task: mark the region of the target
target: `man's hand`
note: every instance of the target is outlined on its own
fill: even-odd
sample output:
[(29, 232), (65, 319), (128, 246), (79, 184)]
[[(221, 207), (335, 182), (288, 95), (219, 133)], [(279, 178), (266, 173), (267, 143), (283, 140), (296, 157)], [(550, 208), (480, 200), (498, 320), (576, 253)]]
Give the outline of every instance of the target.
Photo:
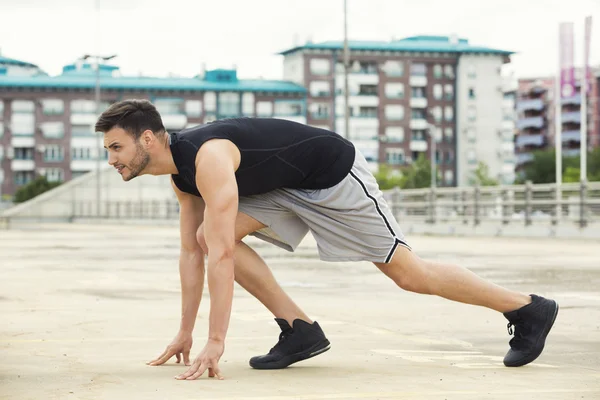
[(178, 363), (180, 363), (182, 354), (183, 356), (184, 364), (189, 367), (190, 363), (189, 356), (193, 341), (191, 333), (183, 332), (180, 331), (159, 357), (147, 363), (147, 365), (155, 366), (163, 364), (167, 361), (175, 354)]
[(194, 380), (202, 376), (208, 368), (208, 377), (216, 377), (221, 380), (223, 379), (219, 368), (218, 363), (224, 351), (224, 342), (209, 339), (205, 347), (197, 357), (191, 367), (183, 374), (176, 376), (175, 379), (182, 380)]

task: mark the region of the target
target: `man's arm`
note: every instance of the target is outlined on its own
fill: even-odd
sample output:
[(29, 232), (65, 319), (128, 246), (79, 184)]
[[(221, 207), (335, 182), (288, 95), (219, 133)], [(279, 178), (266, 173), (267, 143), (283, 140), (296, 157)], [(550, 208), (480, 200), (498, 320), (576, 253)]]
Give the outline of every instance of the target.
[(185, 365), (190, 365), (189, 356), (193, 341), (192, 335), (203, 291), (205, 271), (204, 264), (204, 252), (201, 248), (196, 238), (197, 231), (203, 220), (204, 204), (202, 200), (179, 190), (171, 179), (171, 184), (176, 195), (180, 206), (180, 246), (179, 269), (181, 289), (181, 315), (180, 330), (173, 340), (159, 357), (147, 364), (154, 366), (164, 364), (175, 354), (179, 364), (182, 355)]
[(180, 331), (191, 334), (193, 330), (203, 291), (205, 271), (204, 264), (204, 253), (199, 244), (197, 238), (197, 232), (203, 220), (204, 204), (202, 200), (186, 193), (180, 191), (171, 180), (171, 183), (176, 194), (180, 205), (180, 239), (181, 243), (179, 265), (180, 278), (182, 294), (182, 303)]
[(211, 302), (209, 320), (209, 341), (220, 343), (224, 342), (229, 323), (232, 304), (234, 284), (234, 262), (233, 258), (235, 243), (235, 224), (238, 208), (238, 191), (235, 173), (239, 159), (236, 155), (233, 144), (228, 141), (215, 140), (208, 142), (201, 147), (196, 160), (196, 184), (205, 202), (204, 225), (206, 233), (205, 238), (208, 251), (208, 284)]

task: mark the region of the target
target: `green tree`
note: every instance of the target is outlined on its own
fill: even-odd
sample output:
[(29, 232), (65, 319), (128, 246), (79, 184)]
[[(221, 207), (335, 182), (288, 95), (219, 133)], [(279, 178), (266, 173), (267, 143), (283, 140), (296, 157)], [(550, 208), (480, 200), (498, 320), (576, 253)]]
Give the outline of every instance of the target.
[(24, 202), (37, 196), (55, 187), (59, 186), (63, 182), (48, 182), (45, 176), (40, 176), (35, 179), (27, 184), (19, 188), (15, 193), (13, 200), (15, 203), (19, 203)]
[[(523, 183), (528, 180), (530, 180), (534, 183), (554, 183), (556, 179), (556, 163), (555, 157), (556, 157), (554, 149), (538, 151), (533, 152), (533, 160), (525, 166), (522, 176), (517, 181), (517, 183)], [(578, 157), (563, 157), (562, 164), (562, 171), (563, 177), (568, 168), (575, 169), (579, 169), (580, 158)], [(569, 174), (573, 174), (572, 170)], [(588, 167), (590, 164), (588, 160)]]
[(490, 176), (489, 169), (488, 165), (486, 163), (479, 161), (477, 169), (473, 173), (470, 179), (471, 185), (489, 186), (493, 186), (498, 185), (498, 181)]
[(392, 168), (385, 164), (380, 164), (377, 172), (374, 174), (377, 181), (381, 190), (386, 190), (391, 189), (395, 187), (402, 187), (403, 177), (400, 171), (393, 170)]
[(431, 167), (430, 162), (422, 152), (417, 159), (404, 171), (404, 179), (402, 188), (407, 189), (430, 187), (431, 182)]

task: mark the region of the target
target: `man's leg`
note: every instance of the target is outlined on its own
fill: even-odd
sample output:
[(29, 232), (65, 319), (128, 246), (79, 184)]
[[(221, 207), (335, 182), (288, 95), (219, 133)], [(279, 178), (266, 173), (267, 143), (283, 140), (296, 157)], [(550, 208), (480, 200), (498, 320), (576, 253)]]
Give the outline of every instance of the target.
[(436, 295), (459, 302), (486, 307), (501, 312), (508, 320), (509, 335), (513, 333), (512, 329), (514, 325), (514, 337), (510, 342), (510, 348), (504, 358), (504, 365), (511, 367), (523, 366), (535, 360), (544, 349), (546, 338), (555, 321), (559, 307), (555, 301), (535, 295), (530, 296), (509, 290), (484, 280), (465, 268), (456, 265), (424, 261), (404, 246), (399, 246), (388, 264), (374, 263), (400, 287), (406, 290), (418, 293)]
[(530, 296), (509, 290), (482, 279), (474, 273), (467, 269), (457, 265), (425, 261), (405, 247), (399, 245), (389, 264), (375, 263), (377, 267), (389, 277), (400, 287), (408, 291), (424, 294), (437, 295), (454, 301), (487, 307), (503, 313), (515, 310), (531, 302)]

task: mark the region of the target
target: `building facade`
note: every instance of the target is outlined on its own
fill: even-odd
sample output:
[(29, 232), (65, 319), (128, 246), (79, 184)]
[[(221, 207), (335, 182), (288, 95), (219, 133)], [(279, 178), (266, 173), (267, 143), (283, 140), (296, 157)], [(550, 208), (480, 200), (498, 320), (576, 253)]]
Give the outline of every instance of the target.
[[(556, 126), (555, 77), (538, 77), (519, 80), (517, 99), (517, 126), (515, 142), (516, 160), (516, 170), (517, 174), (533, 160), (533, 155), (535, 151), (555, 148)], [(576, 93), (570, 97), (562, 99), (560, 109), (562, 151), (563, 157), (571, 157), (580, 155), (582, 122), (581, 107), (582, 98), (581, 83), (576, 85)], [(597, 70), (593, 72), (587, 95), (587, 126), (586, 130), (588, 149), (600, 146), (600, 104), (598, 100), (600, 74)], [(577, 70), (577, 78), (581, 78), (581, 71)]]
[(380, 163), (401, 166), (412, 163), (421, 155), (430, 158), (432, 150), (429, 126), (436, 140), (436, 158), (439, 170), (438, 181), (439, 186), (468, 185), (480, 160), (487, 164), (492, 176), (506, 183), (511, 183), (514, 175), (514, 155), (498, 151), (505, 143), (512, 143), (514, 131), (505, 123), (502, 66), (509, 61), (512, 52), (470, 45), (467, 40), (450, 37), (428, 36), (418, 36), (389, 42), (349, 41), (349, 128), (346, 132), (344, 113), (344, 83), (343, 42), (309, 43), (280, 52), (284, 57), (284, 78), (307, 88), (307, 123), (336, 131), (352, 140), (374, 168)]
[(96, 68), (87, 62), (64, 66), (61, 76), (50, 77), (33, 64), (0, 57), (0, 193), (6, 197), (13, 195), (17, 188), (31, 181), (38, 175), (44, 175), (51, 181), (66, 181), (96, 169), (99, 163), (107, 163), (107, 154), (93, 128), (98, 114), (112, 103), (127, 98), (149, 99), (153, 102), (161, 114), (165, 127), (172, 131), (222, 118), (241, 116), (277, 117), (306, 123), (306, 90), (301, 86), (290, 82), (259, 80), (239, 80), (235, 70), (214, 70), (193, 78), (120, 77), (118, 66), (101, 65), (99, 70), (100, 84), (100, 107), (96, 110), (95, 95)]

